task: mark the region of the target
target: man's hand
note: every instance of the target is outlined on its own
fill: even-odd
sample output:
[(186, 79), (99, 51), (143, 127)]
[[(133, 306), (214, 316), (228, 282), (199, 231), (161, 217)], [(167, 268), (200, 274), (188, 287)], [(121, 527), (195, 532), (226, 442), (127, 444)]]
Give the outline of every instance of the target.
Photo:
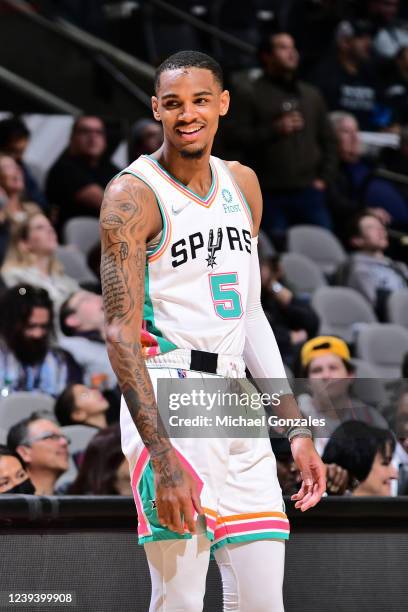
[(320, 500), (326, 489), (326, 469), (314, 446), (313, 442), (310, 438), (300, 437), (294, 437), (291, 442), (291, 449), (294, 460), (301, 474), (302, 480), (302, 484), (298, 493), (292, 495), (291, 500), (297, 501), (294, 506), (303, 512), (316, 505)]
[(274, 121), (274, 125), (277, 132), (283, 135), (289, 135), (295, 132), (302, 130), (304, 126), (304, 121), (302, 115), (297, 111), (291, 111), (281, 115), (279, 118)]
[(184, 522), (191, 534), (195, 534), (194, 508), (199, 515), (204, 513), (201, 505), (196, 483), (190, 473), (184, 470), (175, 452), (172, 450), (163, 455), (159, 458), (152, 459), (152, 463), (155, 475), (156, 506), (159, 520), (162, 526), (183, 535), (185, 532)]
[(312, 182), (312, 187), (317, 190), (320, 191), (324, 191), (326, 188), (326, 184), (324, 180), (317, 178)]

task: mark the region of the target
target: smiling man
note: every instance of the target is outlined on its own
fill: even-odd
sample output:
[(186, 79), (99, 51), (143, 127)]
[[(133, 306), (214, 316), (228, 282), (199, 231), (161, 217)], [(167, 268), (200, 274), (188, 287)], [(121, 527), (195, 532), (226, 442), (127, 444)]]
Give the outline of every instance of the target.
[[(202, 610), (210, 551), (214, 552), (223, 580), (225, 609), (281, 612), (284, 553), (289, 526), (276, 473), (276, 464), (268, 438), (193, 438), (193, 433), (177, 440), (168, 438), (160, 424), (155, 396), (159, 378), (196, 378), (198, 389), (212, 379), (245, 377), (245, 366), (258, 378), (286, 378), (276, 341), (260, 305), (260, 274), (256, 243), (263, 204), (257, 177), (251, 169), (210, 155), (219, 120), (229, 109), (229, 92), (224, 90), (221, 68), (211, 57), (194, 51), (183, 51), (168, 58), (156, 71), (156, 92), (152, 99), (153, 117), (163, 125), (164, 143), (153, 155), (140, 157), (108, 185), (101, 211), (102, 256), (101, 270), (107, 327), (108, 351), (124, 397), (121, 412), (122, 448), (129, 461), (139, 521), (139, 542), (145, 545), (152, 581), (151, 611), (172, 610), (191, 612)], [(304, 479), (299, 493), (292, 497), (303, 512), (317, 503), (325, 488), (324, 467), (305, 428), (292, 428), (288, 433), (293, 455)], [(301, 416), (288, 390), (284, 398), (288, 417)]]

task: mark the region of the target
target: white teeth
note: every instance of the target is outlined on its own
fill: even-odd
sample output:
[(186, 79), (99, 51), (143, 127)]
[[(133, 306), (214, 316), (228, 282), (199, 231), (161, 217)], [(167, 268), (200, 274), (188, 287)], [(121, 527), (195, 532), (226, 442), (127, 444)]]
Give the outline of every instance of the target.
[(192, 134), (197, 132), (202, 129), (201, 128), (201, 127), (190, 130), (181, 130), (179, 129), (178, 131), (183, 134)]

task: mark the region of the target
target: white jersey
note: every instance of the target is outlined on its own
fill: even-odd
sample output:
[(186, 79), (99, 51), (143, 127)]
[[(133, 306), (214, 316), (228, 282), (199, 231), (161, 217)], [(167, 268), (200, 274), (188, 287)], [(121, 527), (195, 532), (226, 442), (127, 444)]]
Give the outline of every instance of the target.
[(163, 229), (160, 235), (148, 244), (145, 283), (144, 322), (142, 332), (142, 343), (146, 359), (179, 348), (201, 350), (216, 353), (239, 356), (243, 353), (245, 338), (245, 315), (249, 283), (252, 223), (251, 214), (248, 204), (225, 163), (216, 157), (210, 157), (212, 184), (206, 197), (200, 197), (172, 176), (152, 157), (143, 155), (121, 172), (133, 174), (147, 184), (155, 194), (163, 220)]

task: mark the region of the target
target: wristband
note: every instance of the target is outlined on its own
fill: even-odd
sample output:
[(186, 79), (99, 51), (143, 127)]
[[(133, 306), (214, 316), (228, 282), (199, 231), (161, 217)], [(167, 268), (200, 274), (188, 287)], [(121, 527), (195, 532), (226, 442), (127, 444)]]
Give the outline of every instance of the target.
[(290, 443), (295, 437), (303, 437), (313, 439), (312, 433), (310, 429), (306, 427), (300, 427), (302, 426), (295, 427), (296, 426), (289, 428), (286, 435)]

